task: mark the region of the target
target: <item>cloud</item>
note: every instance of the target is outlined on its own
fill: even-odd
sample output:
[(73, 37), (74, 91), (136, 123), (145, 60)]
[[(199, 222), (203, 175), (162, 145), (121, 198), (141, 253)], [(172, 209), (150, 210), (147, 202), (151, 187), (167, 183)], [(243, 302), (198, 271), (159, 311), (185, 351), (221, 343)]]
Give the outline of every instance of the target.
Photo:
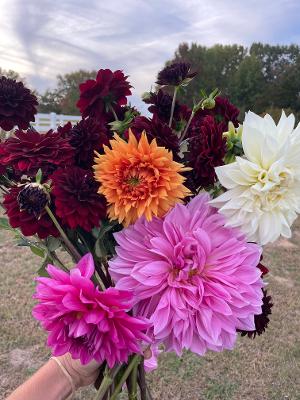
[(288, 43), (299, 39), (300, 31), (297, 21), (300, 9), (300, 3), (295, 0), (249, 0), (245, 2), (238, 0), (179, 0), (112, 0), (108, 1), (90, 0), (2, 0), (2, 12), (0, 16), (0, 37), (1, 67), (14, 69), (26, 76), (32, 85), (41, 90), (54, 85), (56, 75), (81, 68), (96, 69), (101, 67), (120, 68), (131, 76), (131, 81), (135, 89), (135, 101), (137, 95), (148, 89), (155, 79), (156, 73), (172, 55), (181, 42), (195, 42), (205, 45), (211, 45), (215, 43), (240, 43), (248, 45), (255, 41)]

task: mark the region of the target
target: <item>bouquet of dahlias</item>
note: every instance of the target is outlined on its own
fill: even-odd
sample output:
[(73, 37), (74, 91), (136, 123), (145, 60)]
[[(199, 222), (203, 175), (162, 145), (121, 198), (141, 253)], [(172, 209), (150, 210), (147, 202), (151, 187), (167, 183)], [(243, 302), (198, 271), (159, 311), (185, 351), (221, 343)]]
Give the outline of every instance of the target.
[[(139, 390), (142, 400), (151, 399), (144, 372), (157, 367), (157, 358), (160, 352), (174, 352), (179, 356), (187, 349), (202, 356), (207, 350), (220, 351), (234, 347), (238, 334), (254, 337), (263, 333), (269, 321), (272, 304), (263, 279), (268, 270), (262, 263), (262, 246), (281, 236), (291, 237), (290, 227), (300, 210), (300, 127), (294, 128), (294, 116), (283, 113), (277, 126), (269, 115), (261, 117), (249, 111), (242, 126), (238, 120), (239, 110), (216, 90), (207, 96), (203, 91), (191, 109), (177, 100), (177, 96), (196, 75), (188, 63), (180, 62), (165, 67), (158, 75), (156, 92), (144, 93), (143, 99), (149, 106), (150, 118), (143, 116), (126, 102), (131, 93), (131, 86), (122, 71), (100, 70), (95, 79), (80, 84), (80, 97), (77, 104), (83, 119), (73, 127), (71, 123), (45, 133), (38, 132), (30, 126), (36, 112), (37, 101), (34, 95), (20, 83), (4, 77), (0, 78), (0, 127), (7, 131), (15, 129), (13, 134), (6, 134), (0, 145), (0, 183), (3, 196), (2, 205), (7, 217), (1, 218), (1, 227), (13, 231), (20, 244), (26, 246), (43, 259), (38, 273), (33, 314), (48, 333), (47, 343), (55, 356), (68, 353), (85, 364), (95, 359), (100, 365), (97, 399), (116, 399), (121, 391), (127, 387), (129, 399), (137, 399)], [(62, 251), (73, 260), (61, 257)]]

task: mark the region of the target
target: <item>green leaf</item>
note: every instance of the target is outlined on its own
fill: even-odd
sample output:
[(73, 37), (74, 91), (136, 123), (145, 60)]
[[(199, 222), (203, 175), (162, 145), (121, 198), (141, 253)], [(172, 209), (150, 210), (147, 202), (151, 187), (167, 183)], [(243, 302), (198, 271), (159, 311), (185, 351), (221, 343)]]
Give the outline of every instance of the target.
[(50, 236), (49, 236), (46, 241), (46, 246), (50, 252), (56, 251), (61, 245), (61, 243), (60, 239)]
[(0, 229), (10, 230), (14, 230), (9, 224), (8, 219), (4, 217), (1, 217), (0, 220)]
[(32, 252), (33, 253), (38, 256), (43, 258), (45, 255), (45, 251), (39, 247), (38, 247), (34, 245), (30, 245), (30, 249)]
[(46, 270), (47, 265), (51, 263), (53, 261), (48, 257), (46, 256), (41, 266), (38, 270), (37, 272), (39, 276), (44, 277), (49, 277), (49, 275), (47, 271)]
[(37, 172), (36, 177), (36, 181), (37, 183), (41, 183), (42, 177), (42, 171), (40, 168)]

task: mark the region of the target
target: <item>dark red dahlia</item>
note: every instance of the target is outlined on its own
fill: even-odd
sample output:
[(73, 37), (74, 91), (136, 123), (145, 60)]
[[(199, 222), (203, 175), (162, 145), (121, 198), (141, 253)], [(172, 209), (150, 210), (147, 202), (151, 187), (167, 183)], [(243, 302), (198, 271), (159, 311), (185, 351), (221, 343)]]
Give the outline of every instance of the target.
[(36, 107), (38, 104), (36, 96), (33, 95), (30, 90), (26, 88), (22, 82), (17, 82), (14, 80), (2, 76), (0, 79), (0, 128), (8, 131), (17, 126), (21, 129), (27, 129), (29, 126), (31, 121), (35, 120), (34, 116), (37, 111)]
[(68, 140), (62, 137), (59, 132), (48, 131), (47, 133), (42, 134), (32, 129), (30, 129), (25, 132), (20, 130), (15, 131), (15, 136), (9, 138), (0, 144), (0, 164), (13, 167), (15, 171), (25, 175), (34, 176), (40, 167), (43, 173), (43, 177), (45, 177), (54, 171), (59, 166), (69, 165), (73, 163), (74, 151)]
[[(14, 228), (19, 228), (24, 236), (31, 236), (36, 234), (42, 239), (43, 239), (51, 235), (56, 237), (59, 236), (59, 233), (46, 212), (39, 209), (39, 216), (37, 217), (35, 212), (37, 209), (31, 205), (26, 210), (20, 208), (24, 208), (24, 196), (20, 198), (20, 193), (24, 187), (22, 186), (15, 186), (9, 189), (9, 193), (4, 196), (3, 205), (6, 211), (9, 221), (10, 225)], [(31, 198), (37, 201), (41, 199), (36, 196), (35, 199)]]
[(89, 116), (102, 120), (102, 115), (115, 105), (127, 105), (127, 96), (131, 95), (131, 86), (127, 80), (128, 76), (125, 76), (122, 71), (118, 70), (113, 72), (108, 69), (100, 69), (95, 80), (88, 80), (80, 85), (80, 97), (77, 103), (77, 106), (84, 118)]
[(18, 195), (18, 201), (20, 210), (24, 210), (33, 215), (38, 219), (42, 214), (45, 208), (50, 202), (50, 195), (41, 184), (35, 183), (30, 183), (24, 185), (21, 189)]
[(67, 122), (66, 124), (62, 126), (58, 126), (57, 131), (60, 135), (63, 138), (67, 138), (69, 133), (72, 128), (72, 124), (71, 122)]
[(213, 114), (218, 122), (223, 122), (224, 124), (225, 129), (224, 131), (228, 130), (228, 122), (230, 121), (234, 124), (235, 128), (239, 126), (238, 115), (239, 117), (240, 110), (230, 102), (228, 98), (219, 96), (215, 98), (215, 105), (214, 109), (210, 110)]
[(193, 191), (200, 187), (206, 187), (216, 182), (215, 166), (216, 167), (224, 164), (223, 159), (226, 153), (226, 140), (223, 136), (223, 130), (221, 124), (218, 124), (212, 116), (206, 116), (203, 120), (198, 132), (195, 132), (194, 136), (190, 138), (188, 145), (188, 151), (186, 155), (189, 166), (194, 169), (188, 173), (188, 181)]
[(95, 154), (94, 153), (95, 149), (96, 150), (101, 153), (102, 145), (109, 145), (109, 132), (105, 125), (98, 123), (95, 119), (91, 118), (87, 118), (82, 120), (75, 125), (68, 133), (70, 143), (74, 149), (75, 153), (75, 161), (76, 165), (82, 168), (87, 169), (92, 167)]
[(62, 223), (73, 229), (80, 227), (87, 231), (91, 231), (95, 227), (100, 225), (101, 220), (106, 217), (106, 205), (105, 198), (97, 193), (98, 185), (94, 179), (92, 172), (75, 166), (55, 171), (51, 178), (53, 182), (53, 187), (52, 191), (55, 201), (56, 213), (61, 219)]
[(271, 309), (273, 306), (272, 300), (271, 296), (267, 295), (267, 290), (263, 289), (262, 290), (263, 294), (263, 298), (262, 313), (259, 315), (255, 315), (254, 320), (256, 329), (253, 331), (238, 331), (241, 332), (241, 336), (246, 336), (246, 335), (250, 338), (255, 338), (257, 334), (258, 335), (260, 336), (261, 334), (265, 332), (265, 331), (268, 326), (270, 320), (268, 316), (272, 314), (272, 310)]
[[(172, 101), (172, 97), (168, 94), (164, 92), (160, 89), (157, 93), (150, 92), (150, 96), (143, 101), (151, 106), (148, 109), (153, 115), (158, 117), (161, 121), (165, 122), (169, 122), (171, 110)], [(177, 101), (175, 105), (173, 117), (175, 120), (178, 119), (178, 115), (180, 111), (180, 107)]]
[(191, 72), (191, 64), (186, 62), (176, 62), (169, 65), (162, 69), (158, 74), (156, 83), (163, 86), (166, 85), (174, 86), (178, 86), (188, 79), (191, 79), (196, 76), (197, 72)]
[(137, 116), (134, 120), (130, 127), (135, 136), (139, 139), (143, 131), (146, 131), (149, 140), (156, 139), (158, 145), (166, 148), (172, 151), (175, 159), (179, 152), (179, 140), (176, 134), (174, 134), (171, 128), (165, 123), (161, 122), (158, 118), (154, 116), (152, 120), (142, 116)]

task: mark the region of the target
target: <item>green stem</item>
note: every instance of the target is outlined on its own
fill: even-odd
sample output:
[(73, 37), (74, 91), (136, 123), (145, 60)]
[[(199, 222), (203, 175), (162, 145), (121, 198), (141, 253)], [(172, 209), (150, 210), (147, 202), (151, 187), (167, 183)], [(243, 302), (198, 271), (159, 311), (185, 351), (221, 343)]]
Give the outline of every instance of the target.
[(195, 114), (195, 113), (193, 110), (188, 121), (186, 125), (182, 135), (180, 139), (180, 143), (182, 143), (187, 133), (188, 129)]
[(169, 122), (169, 126), (171, 129), (173, 117), (175, 106), (177, 93), (179, 88), (177, 85), (174, 90), (173, 98), (171, 108), (171, 110)]
[(119, 365), (109, 370), (104, 374), (103, 379), (94, 399), (95, 400), (102, 400), (106, 394), (106, 393), (112, 384), (115, 377), (121, 368), (122, 365)]
[(51, 219), (58, 230), (66, 246), (70, 252), (76, 262), (78, 262), (81, 258), (81, 256), (77, 250), (71, 242), (65, 233), (54, 215), (48, 206), (46, 206), (45, 209)]
[(119, 120), (115, 111), (113, 107), (113, 106), (110, 105), (110, 109), (112, 112), (116, 121), (120, 121)]
[(141, 400), (147, 400), (147, 388), (145, 376), (144, 362), (144, 358), (143, 358), (138, 367), (139, 377), (138, 381), (139, 381), (140, 390)]
[(130, 386), (129, 397), (128, 395), (129, 400), (137, 400), (137, 383), (138, 369), (138, 365), (140, 364), (136, 364), (133, 369), (131, 373), (129, 378), (130, 380)]
[(137, 354), (134, 356), (133, 356), (124, 373), (117, 385), (112, 395), (110, 400), (116, 400), (121, 390), (124, 383), (130, 374), (133, 369), (137, 366), (141, 359), (141, 356)]

